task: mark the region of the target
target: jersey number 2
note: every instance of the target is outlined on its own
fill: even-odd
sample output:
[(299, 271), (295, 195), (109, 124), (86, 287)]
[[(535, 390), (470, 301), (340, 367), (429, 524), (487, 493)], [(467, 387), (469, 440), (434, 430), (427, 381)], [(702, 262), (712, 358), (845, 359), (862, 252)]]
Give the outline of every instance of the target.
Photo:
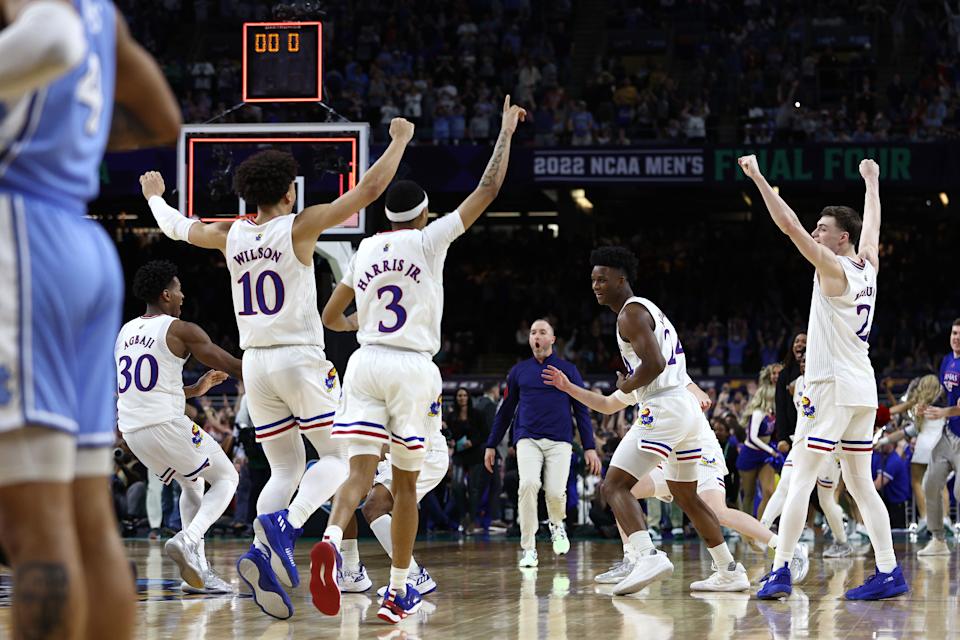
[[(671, 346), (671, 355), (669, 359), (666, 364), (668, 365), (677, 364), (676, 355), (679, 354), (685, 354), (681, 344), (678, 339), (675, 346)], [(664, 328), (664, 340), (669, 342), (670, 333), (670, 329)]]
[(857, 314), (860, 318), (861, 313), (865, 311), (866, 316), (864, 319), (863, 324), (857, 332), (857, 335), (862, 341), (867, 342), (869, 337), (870, 331), (868, 328), (868, 324), (870, 319), (870, 315), (871, 305), (857, 305)]

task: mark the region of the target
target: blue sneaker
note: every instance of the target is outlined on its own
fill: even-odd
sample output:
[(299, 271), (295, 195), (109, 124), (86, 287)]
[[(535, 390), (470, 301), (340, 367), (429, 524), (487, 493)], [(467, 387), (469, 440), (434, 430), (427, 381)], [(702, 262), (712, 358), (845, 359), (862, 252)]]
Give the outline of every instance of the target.
[(237, 570), (240, 577), (252, 591), (254, 601), (263, 612), (273, 617), (281, 620), (290, 618), (294, 611), (292, 603), (280, 584), (271, 567), (270, 560), (266, 554), (252, 544), (250, 550), (241, 557), (237, 564)]
[(903, 576), (901, 568), (897, 565), (891, 573), (881, 573), (878, 569), (873, 576), (869, 577), (863, 585), (847, 591), (845, 597), (849, 600), (877, 600), (894, 597), (907, 592), (909, 588)]
[(407, 584), (405, 594), (399, 595), (396, 591), (388, 589), (383, 599), (377, 615), (381, 619), (387, 622), (395, 624), (420, 610), (422, 602), (420, 593), (411, 585)]
[(342, 565), (342, 557), (338, 549), (328, 541), (321, 541), (314, 546), (311, 552), (311, 562), (310, 566), (311, 578), (309, 587), (314, 605), (320, 612), (330, 616), (336, 615), (340, 611), (341, 601), (341, 593), (338, 582), (338, 578)]
[(792, 580), (789, 567), (785, 565), (779, 569), (773, 570), (761, 579), (762, 586), (757, 593), (758, 599), (777, 599), (790, 596), (792, 592)]
[(269, 547), (272, 553), (270, 559), (274, 572), (281, 582), (288, 587), (297, 587), (300, 581), (294, 559), (294, 549), (295, 543), (302, 529), (296, 529), (287, 521), (288, 511), (284, 510), (276, 512), (258, 516), (253, 524), (256, 537), (264, 545)]

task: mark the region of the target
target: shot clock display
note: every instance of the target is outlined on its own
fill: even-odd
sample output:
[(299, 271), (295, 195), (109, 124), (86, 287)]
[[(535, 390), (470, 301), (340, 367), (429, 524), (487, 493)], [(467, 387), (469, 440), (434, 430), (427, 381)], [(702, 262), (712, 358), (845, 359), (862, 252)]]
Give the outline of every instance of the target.
[(243, 27), (243, 102), (316, 102), (322, 100), (322, 28), (320, 22), (275, 22), (271, 23), (245, 23)]

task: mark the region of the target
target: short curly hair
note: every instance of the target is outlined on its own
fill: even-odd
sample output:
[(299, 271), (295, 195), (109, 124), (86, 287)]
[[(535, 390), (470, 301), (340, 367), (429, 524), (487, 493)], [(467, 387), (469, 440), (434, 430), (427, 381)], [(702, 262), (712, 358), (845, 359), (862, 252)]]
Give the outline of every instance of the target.
[(178, 268), (174, 263), (164, 260), (154, 260), (143, 265), (136, 272), (133, 283), (133, 292), (135, 297), (148, 304), (156, 302), (164, 290), (168, 288), (178, 273)]
[(593, 250), (590, 255), (590, 260), (591, 266), (601, 266), (615, 268), (621, 271), (626, 277), (628, 282), (632, 282), (637, 278), (638, 260), (634, 254), (626, 248), (617, 246), (604, 246)]
[(254, 154), (242, 162), (236, 171), (233, 180), (234, 191), (248, 203), (256, 206), (273, 205), (279, 202), (287, 192), (298, 173), (298, 165), (295, 159), (290, 153), (273, 149), (269, 149)]

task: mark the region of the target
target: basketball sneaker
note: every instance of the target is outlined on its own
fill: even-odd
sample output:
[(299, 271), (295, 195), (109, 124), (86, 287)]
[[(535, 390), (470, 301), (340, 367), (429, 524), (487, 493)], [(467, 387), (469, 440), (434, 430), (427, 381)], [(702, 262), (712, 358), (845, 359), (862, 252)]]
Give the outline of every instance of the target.
[(361, 593), (371, 589), (372, 583), (362, 562), (357, 567), (353, 568), (344, 566), (338, 573), (338, 581), (341, 593)]
[(566, 533), (564, 524), (562, 522), (557, 524), (549, 521), (549, 526), (553, 548), (555, 555), (564, 555), (570, 550), (570, 543)]
[(648, 554), (637, 557), (633, 568), (630, 573), (617, 584), (613, 590), (613, 595), (624, 595), (637, 592), (659, 579), (672, 575), (674, 568), (666, 554), (661, 551), (654, 549)]
[(536, 549), (524, 550), (519, 561), (519, 567), (523, 568), (534, 567), (538, 567), (538, 557)]
[(947, 556), (951, 553), (945, 539), (941, 540), (942, 539), (933, 538), (924, 548), (918, 551), (918, 556)]
[(341, 597), (337, 577), (342, 565), (342, 557), (338, 549), (328, 541), (321, 541), (314, 546), (311, 552), (311, 561), (310, 570), (311, 574), (310, 587), (313, 602), (316, 608), (326, 615), (334, 616), (340, 611)]
[(204, 587), (203, 577), (202, 560), (199, 554), (199, 545), (190, 543), (187, 539), (184, 532), (180, 531), (164, 544), (164, 553), (177, 564), (183, 581), (195, 588), (200, 589)]
[(762, 600), (783, 598), (791, 595), (792, 591), (792, 582), (790, 569), (786, 564), (778, 569), (772, 570), (761, 579), (761, 588), (758, 590), (757, 597)]
[[(437, 589), (437, 585), (430, 575), (424, 567), (419, 567), (418, 569), (409, 573), (406, 580), (406, 585), (414, 587), (421, 596), (427, 595), (433, 592)], [(384, 586), (379, 589), (377, 593), (380, 598), (384, 597), (388, 587)]]
[(793, 556), (790, 563), (791, 574), (793, 583), (797, 584), (803, 581), (806, 577), (809, 571), (810, 566), (809, 561), (809, 551), (807, 545), (803, 543), (798, 543), (795, 548)]
[(408, 584), (404, 594), (399, 594), (394, 590), (387, 591), (384, 597), (378, 612), (378, 617), (383, 620), (390, 623), (395, 624), (418, 611), (421, 607), (422, 602), (420, 594)]
[(891, 573), (881, 573), (878, 569), (874, 575), (867, 579), (863, 585), (847, 591), (845, 597), (849, 600), (878, 600), (897, 596), (907, 592), (909, 588), (903, 576), (901, 568), (897, 565)]
[(237, 564), (237, 570), (240, 577), (252, 591), (254, 601), (261, 610), (266, 614), (281, 620), (290, 618), (294, 611), (291, 600), (283, 589), (272, 569), (270, 560), (267, 555), (269, 549), (265, 552), (252, 544), (249, 551), (240, 558)]
[(822, 555), (826, 558), (841, 558), (853, 555), (853, 547), (848, 543), (837, 543), (835, 542), (825, 549)]
[(700, 581), (696, 581), (690, 584), (691, 591), (734, 592), (747, 591), (750, 587), (750, 582), (745, 569), (742, 564), (736, 563), (734, 570), (717, 570), (708, 578)]
[(258, 516), (253, 525), (256, 538), (264, 545), (269, 547), (272, 552), (270, 558), (273, 569), (281, 583), (288, 587), (298, 587), (300, 580), (294, 560), (294, 549), (295, 543), (303, 529), (295, 529), (287, 520), (288, 510), (282, 510), (277, 512)]
[(595, 577), (595, 582), (602, 584), (614, 584), (618, 583), (632, 572), (634, 565), (633, 559), (629, 556), (623, 556), (625, 557), (605, 572), (600, 574)]
[(208, 569), (203, 572), (204, 586), (202, 589), (196, 589), (185, 582), (181, 582), (181, 589), (184, 593), (193, 594), (225, 594), (234, 592), (233, 586), (222, 578), (212, 569)]

